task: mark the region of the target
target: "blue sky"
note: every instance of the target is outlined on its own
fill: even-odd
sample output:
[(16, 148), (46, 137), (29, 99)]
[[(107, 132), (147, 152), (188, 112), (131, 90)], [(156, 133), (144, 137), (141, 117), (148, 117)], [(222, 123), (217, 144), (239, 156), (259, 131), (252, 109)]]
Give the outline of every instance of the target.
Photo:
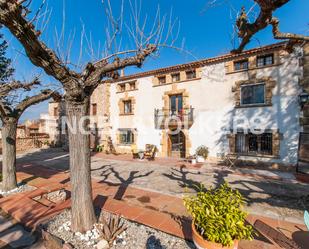
[[(236, 14), (233, 9), (239, 10), (243, 4), (248, 8), (252, 5), (253, 1), (245, 0), (230, 0), (221, 5), (205, 10), (207, 0), (141, 0), (142, 4), (141, 13), (148, 15), (148, 28), (153, 23), (154, 17), (158, 6), (160, 6), (161, 15), (166, 14), (173, 13), (173, 18), (178, 17), (180, 24), (180, 31), (176, 45), (180, 47), (184, 39), (186, 49), (191, 52), (193, 56), (170, 49), (164, 49), (160, 51), (159, 57), (148, 59), (142, 69), (131, 68), (126, 70), (126, 74), (153, 69), (219, 55), (228, 52), (233, 48), (231, 38), (233, 21)], [(52, 13), (49, 24), (41, 38), (50, 46), (54, 48), (55, 29), (59, 34), (63, 23), (63, 12), (65, 12), (65, 36), (68, 37), (70, 32), (75, 30), (76, 34), (74, 42), (72, 44), (72, 63), (77, 61), (80, 49), (80, 41), (79, 36), (81, 32), (82, 22), (89, 37), (91, 32), (93, 47), (98, 47), (98, 43), (103, 44), (105, 40), (104, 30), (106, 25), (105, 13), (101, 0), (48, 0), (48, 6)], [(309, 35), (309, 0), (292, 0), (282, 8), (275, 12), (275, 16), (279, 17), (281, 22), (280, 26), (282, 31), (292, 32)], [(35, 74), (40, 73), (43, 81), (48, 84), (55, 82), (52, 78), (48, 77), (42, 72), (33, 66), (23, 54), (23, 50), (17, 41), (6, 31), (4, 31), (5, 37), (10, 43), (10, 48), (7, 54), (14, 59), (14, 65), (16, 68), (16, 78), (29, 80)], [(262, 31), (255, 37), (247, 48), (268, 44), (275, 42), (272, 38), (271, 30), (268, 28)], [(42, 103), (31, 108), (23, 115), (22, 120), (38, 118), (40, 113), (47, 112), (47, 103)], [(119, 12), (121, 0), (111, 0), (114, 13)], [(132, 47), (130, 40), (126, 39), (125, 33), (122, 44), (124, 48)], [(125, 0), (125, 6), (124, 11), (126, 16), (129, 16), (129, 5), (127, 0)], [(37, 8), (42, 0), (33, 0), (33, 9)], [(85, 52), (82, 60), (86, 63), (89, 59)], [(130, 19), (125, 19), (126, 23)]]

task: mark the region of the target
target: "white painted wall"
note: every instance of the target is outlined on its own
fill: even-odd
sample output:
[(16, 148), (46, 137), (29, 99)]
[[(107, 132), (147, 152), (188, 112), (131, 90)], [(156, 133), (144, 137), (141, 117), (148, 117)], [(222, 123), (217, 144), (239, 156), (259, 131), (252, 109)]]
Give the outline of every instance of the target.
[[(262, 69), (258, 69), (257, 74), (258, 78), (270, 76), (278, 83), (273, 90), (272, 107), (244, 108), (234, 108), (234, 94), (231, 90), (236, 81), (249, 79), (247, 72), (242, 72), (230, 74), (225, 74), (225, 68), (224, 63), (203, 67), (202, 79), (188, 82), (178, 83), (178, 89), (186, 89), (189, 93), (189, 103), (194, 109), (195, 115), (194, 124), (189, 130), (189, 134), (192, 145), (190, 153), (194, 154), (196, 148), (201, 145), (206, 145), (210, 151), (210, 156), (216, 157), (218, 153), (228, 153), (229, 149), (226, 134), (232, 127), (233, 122), (238, 118), (247, 118), (251, 121), (258, 118), (262, 121), (260, 128), (273, 129), (279, 129), (283, 136), (280, 146), (280, 159), (258, 158), (260, 160), (285, 163), (286, 164), (295, 164), (297, 160), (297, 151), (298, 137), (300, 129), (299, 122), (299, 114), (298, 95), (300, 91), (298, 84), (298, 79), (301, 72), (297, 57), (293, 54), (280, 57), (281, 65)], [(161, 131), (154, 128), (154, 108), (163, 108), (163, 98), (164, 92), (172, 90), (172, 84), (157, 87), (153, 87), (152, 82), (152, 76), (138, 79), (138, 90), (128, 92), (128, 96), (134, 96), (136, 100), (135, 111), (134, 116), (119, 116), (118, 103), (119, 99), (124, 97), (126, 93), (117, 93), (117, 84), (112, 84), (111, 89), (111, 111), (110, 123), (112, 127), (112, 138), (115, 142), (118, 128), (136, 128), (138, 133), (137, 142), (138, 147), (142, 149), (148, 143), (155, 144), (160, 150)]]

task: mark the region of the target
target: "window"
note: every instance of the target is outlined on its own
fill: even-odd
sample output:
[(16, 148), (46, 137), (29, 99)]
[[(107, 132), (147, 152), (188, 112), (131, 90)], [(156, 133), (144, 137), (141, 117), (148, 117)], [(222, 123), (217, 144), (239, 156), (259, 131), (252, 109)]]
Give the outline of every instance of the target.
[(183, 109), (183, 99), (182, 95), (174, 95), (170, 96), (170, 110), (172, 115), (177, 114), (178, 114), (182, 113)]
[(172, 76), (172, 82), (176, 82), (180, 81), (180, 73), (178, 73), (170, 75)]
[(123, 101), (124, 107), (124, 114), (131, 114), (132, 112), (132, 101), (130, 100), (126, 100), (128, 101)]
[(257, 67), (261, 67), (274, 64), (274, 56), (273, 54), (269, 54), (269, 55), (258, 56), (257, 59)]
[(162, 76), (158, 77), (159, 84), (165, 84), (166, 82), (166, 76)]
[(242, 61), (238, 61), (234, 62), (234, 70), (236, 71), (243, 70), (247, 70), (248, 68), (248, 60), (240, 60)]
[(58, 116), (59, 113), (58, 108), (59, 107), (54, 107), (53, 114), (53, 116)]
[(265, 84), (263, 83), (264, 84), (247, 85), (241, 86), (241, 105), (263, 104), (265, 103)]
[(130, 82), (129, 85), (130, 90), (136, 90), (136, 82)]
[(133, 144), (134, 142), (134, 133), (132, 129), (119, 129), (119, 143), (122, 144)]
[(97, 104), (95, 103), (93, 104), (92, 105), (92, 114), (93, 116), (97, 115)]
[(126, 89), (125, 84), (121, 84), (117, 85), (119, 86), (119, 92), (124, 92)]
[(251, 133), (247, 134), (242, 133), (238, 133), (236, 136), (236, 153), (252, 155), (257, 154), (267, 155), (271, 155), (273, 154), (272, 145), (272, 133), (254, 134)]
[(196, 71), (194, 70), (190, 71), (186, 71), (186, 79), (188, 80), (196, 78)]

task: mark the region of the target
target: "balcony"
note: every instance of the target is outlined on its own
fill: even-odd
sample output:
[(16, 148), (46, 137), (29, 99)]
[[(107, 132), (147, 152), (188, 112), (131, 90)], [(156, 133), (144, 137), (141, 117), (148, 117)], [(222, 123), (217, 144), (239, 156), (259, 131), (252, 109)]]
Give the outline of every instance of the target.
[(155, 128), (158, 129), (175, 129), (179, 128), (183, 129), (184, 128), (189, 129), (193, 124), (194, 120), (194, 116), (193, 114), (194, 108), (190, 108), (186, 109), (182, 109), (178, 111), (173, 111), (169, 109), (155, 109), (154, 120), (155, 118)]

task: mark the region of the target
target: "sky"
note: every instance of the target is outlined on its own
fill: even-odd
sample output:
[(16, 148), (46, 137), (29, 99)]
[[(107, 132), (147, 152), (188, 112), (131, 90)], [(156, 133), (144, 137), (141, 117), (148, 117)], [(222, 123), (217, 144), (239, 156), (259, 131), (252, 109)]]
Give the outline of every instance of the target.
[[(233, 44), (237, 44), (237, 39), (232, 40), (233, 26), (237, 13), (243, 4), (248, 11), (253, 4), (252, 0), (220, 0), (218, 6), (207, 7), (207, 0), (131, 0), (131, 5), (140, 7), (140, 19), (142, 24), (147, 16), (145, 32), (149, 31), (155, 22), (156, 13), (159, 7), (161, 17), (167, 15), (164, 34), (166, 34), (169, 21), (175, 23), (175, 27), (166, 44), (171, 45), (172, 37), (178, 37), (173, 46), (177, 48), (185, 48), (181, 51), (169, 47), (161, 49), (156, 57), (148, 58), (141, 69), (133, 67), (125, 70), (125, 74), (130, 74), (216, 56), (227, 53), (233, 48)], [(47, 0), (47, 8), (50, 14), (50, 18), (41, 38), (49, 47), (64, 54), (70, 50), (70, 67), (75, 70), (81, 70), (74, 66), (79, 61), (85, 64), (101, 57), (100, 49), (106, 40), (105, 30), (108, 24), (104, 7), (101, 0)], [(282, 31), (309, 35), (309, 0), (292, 0), (273, 14), (280, 19), (280, 27)], [(13, 65), (16, 69), (15, 78), (23, 80), (30, 80), (39, 73), (43, 84), (55, 87), (60, 86), (53, 78), (49, 77), (41, 70), (35, 67), (30, 63), (18, 41), (13, 38), (7, 30), (3, 29), (4, 37), (9, 43), (8, 56), (13, 59)], [(124, 0), (123, 11), (123, 30), (122, 35), (119, 39), (122, 50), (134, 48), (133, 40), (129, 36), (126, 27), (130, 26), (130, 22), (132, 15), (132, 8), (129, 0)], [(276, 42), (272, 37), (271, 29), (267, 28), (256, 35), (245, 49), (270, 44)], [(37, 119), (43, 113), (47, 113), (47, 101), (27, 109), (21, 119), (21, 123), (27, 119)], [(113, 0), (111, 5), (115, 18), (121, 14), (121, 0)], [(35, 14), (42, 0), (34, 0), (31, 8)], [(59, 37), (64, 26), (64, 42), (56, 46)], [(85, 29), (82, 57), (80, 55), (81, 35)], [(45, 23), (42, 17), (37, 25), (41, 30)], [(91, 56), (89, 46), (97, 52), (95, 57)], [(254, 19), (257, 10), (251, 12), (250, 18)], [(68, 41), (72, 41), (71, 50), (68, 49)], [(70, 34), (75, 34), (74, 39), (70, 39)]]

